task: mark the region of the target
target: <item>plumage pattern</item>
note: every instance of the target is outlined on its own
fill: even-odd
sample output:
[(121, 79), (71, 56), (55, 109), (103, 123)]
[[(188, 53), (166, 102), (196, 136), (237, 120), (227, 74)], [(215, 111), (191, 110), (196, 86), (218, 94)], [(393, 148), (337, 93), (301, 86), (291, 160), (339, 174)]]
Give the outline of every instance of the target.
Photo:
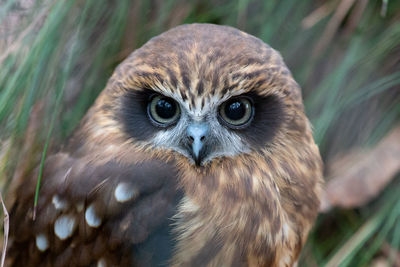
[[(118, 68), (65, 147), (46, 160), (36, 220), (32, 220), (32, 205), (37, 171), (15, 190), (18, 197), (11, 210), (11, 245), (8, 262), (15, 266), (63, 266), (88, 265), (107, 266), (146, 266), (159, 264), (177, 266), (291, 266), (295, 264), (318, 210), (322, 179), (322, 165), (318, 149), (314, 142), (310, 125), (304, 113), (300, 89), (278, 53), (259, 39), (230, 27), (202, 24), (180, 26), (152, 39), (141, 48), (132, 53)], [(221, 107), (239, 98), (228, 108), (251, 106), (251, 116), (247, 122), (238, 126), (229, 124), (221, 115)], [(174, 123), (162, 125), (151, 119), (152, 112), (166, 103), (179, 117)], [(157, 95), (165, 99), (151, 109), (148, 104)]]

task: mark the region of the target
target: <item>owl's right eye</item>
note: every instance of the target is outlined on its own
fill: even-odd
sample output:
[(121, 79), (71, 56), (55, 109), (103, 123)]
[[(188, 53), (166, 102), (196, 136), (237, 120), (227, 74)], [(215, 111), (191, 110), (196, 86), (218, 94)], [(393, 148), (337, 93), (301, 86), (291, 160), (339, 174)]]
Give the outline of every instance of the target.
[(150, 118), (155, 125), (162, 127), (166, 127), (171, 125), (176, 122), (179, 118), (180, 114), (180, 110), (179, 106), (176, 101), (171, 98), (163, 96), (157, 95), (152, 98), (148, 105), (148, 113)]

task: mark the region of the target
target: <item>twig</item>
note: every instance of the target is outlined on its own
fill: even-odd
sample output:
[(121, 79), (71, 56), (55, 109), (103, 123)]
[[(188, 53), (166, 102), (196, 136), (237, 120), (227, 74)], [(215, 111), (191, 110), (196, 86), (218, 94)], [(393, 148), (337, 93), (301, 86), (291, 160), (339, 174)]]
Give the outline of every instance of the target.
[(0, 193), (0, 200), (3, 208), (4, 218), (4, 233), (3, 248), (1, 262), (1, 267), (4, 267), (6, 253), (8, 241), (9, 227), (9, 215), (4, 203), (1, 192)]
[(380, 15), (383, 17), (385, 17), (387, 13), (387, 10), (388, 0), (382, 0), (382, 3)]
[(315, 58), (324, 51), (328, 44), (330, 43), (334, 36), (340, 24), (348, 13), (350, 9), (353, 5), (355, 1), (356, 0), (342, 0), (339, 5), (326, 27), (322, 36), (315, 47), (312, 58)]
[(328, 1), (318, 8), (311, 13), (302, 20), (301, 24), (304, 29), (308, 29), (314, 26), (315, 25), (324, 18), (333, 12), (335, 5), (336, 1)]
[(349, 36), (352, 34), (358, 25), (365, 10), (367, 6), (368, 2), (368, 0), (358, 0), (355, 4), (355, 6), (350, 17), (349, 17), (346, 27), (344, 31), (345, 32), (344, 35)]

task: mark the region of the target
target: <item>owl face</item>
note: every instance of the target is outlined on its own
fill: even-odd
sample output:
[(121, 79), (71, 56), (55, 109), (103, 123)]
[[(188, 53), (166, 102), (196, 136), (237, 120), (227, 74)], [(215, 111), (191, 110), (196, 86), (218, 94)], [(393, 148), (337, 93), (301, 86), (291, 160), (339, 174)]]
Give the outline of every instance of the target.
[(229, 27), (216, 27), (215, 32), (202, 30), (201, 25), (191, 30), (186, 27), (178, 27), (151, 40), (141, 48), (135, 51), (117, 70), (112, 79), (114, 91), (119, 92), (117, 100), (122, 102), (117, 116), (124, 130), (133, 143), (161, 151), (173, 151), (186, 158), (194, 165), (203, 166), (217, 158), (230, 158), (243, 154), (260, 151), (268, 147), (281, 128), (282, 124), (289, 113), (285, 103), (288, 98), (283, 92), (297, 86), (291, 79), (287, 80), (283, 74), (289, 74), (278, 53), (258, 39)]
[[(180, 98), (172, 94), (165, 95), (152, 88), (136, 92), (128, 97), (125, 101), (126, 113), (126, 125), (133, 137), (138, 139), (154, 148), (169, 149), (177, 152), (186, 157), (193, 163), (200, 166), (218, 157), (232, 157), (239, 154), (247, 153), (257, 148), (252, 139), (257, 137), (248, 134), (257, 127), (265, 128), (269, 131), (273, 131), (275, 119), (271, 117), (270, 125), (256, 125), (260, 123), (265, 123), (265, 120), (257, 120), (260, 115), (278, 108), (278, 104), (273, 97), (266, 98), (249, 93), (234, 95), (228, 94), (211, 100), (205, 108), (192, 109)], [(132, 114), (141, 115), (141, 121), (147, 120), (145, 134), (139, 136), (139, 131), (135, 129), (134, 121), (139, 119), (132, 118)], [(134, 111), (137, 107), (141, 109)]]
[(148, 118), (155, 128), (155, 135), (148, 141), (155, 146), (173, 150), (185, 156), (197, 165), (201, 165), (211, 160), (216, 157), (227, 156), (234, 156), (241, 153), (245, 153), (250, 151), (250, 147), (248, 143), (243, 140), (237, 132), (240, 129), (244, 129), (249, 126), (254, 118), (254, 104), (250, 97), (244, 96), (232, 97), (227, 100), (221, 99), (217, 99), (206, 109), (190, 110), (186, 104), (178, 98), (170, 97), (160, 94), (153, 94), (149, 99), (147, 106), (147, 114)]

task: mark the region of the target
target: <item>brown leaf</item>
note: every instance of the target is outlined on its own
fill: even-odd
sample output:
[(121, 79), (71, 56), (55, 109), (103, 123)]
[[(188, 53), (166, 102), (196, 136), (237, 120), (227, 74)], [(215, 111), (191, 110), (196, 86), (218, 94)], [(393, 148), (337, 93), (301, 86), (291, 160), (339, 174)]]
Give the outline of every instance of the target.
[(331, 177), (328, 182), (322, 199), (320, 210), (324, 213), (333, 207), (352, 208), (364, 205), (378, 195), (400, 170), (400, 126), (397, 126), (373, 148), (368, 150), (357, 150), (353, 151), (348, 154), (333, 161), (333, 163), (328, 165), (328, 177)]

